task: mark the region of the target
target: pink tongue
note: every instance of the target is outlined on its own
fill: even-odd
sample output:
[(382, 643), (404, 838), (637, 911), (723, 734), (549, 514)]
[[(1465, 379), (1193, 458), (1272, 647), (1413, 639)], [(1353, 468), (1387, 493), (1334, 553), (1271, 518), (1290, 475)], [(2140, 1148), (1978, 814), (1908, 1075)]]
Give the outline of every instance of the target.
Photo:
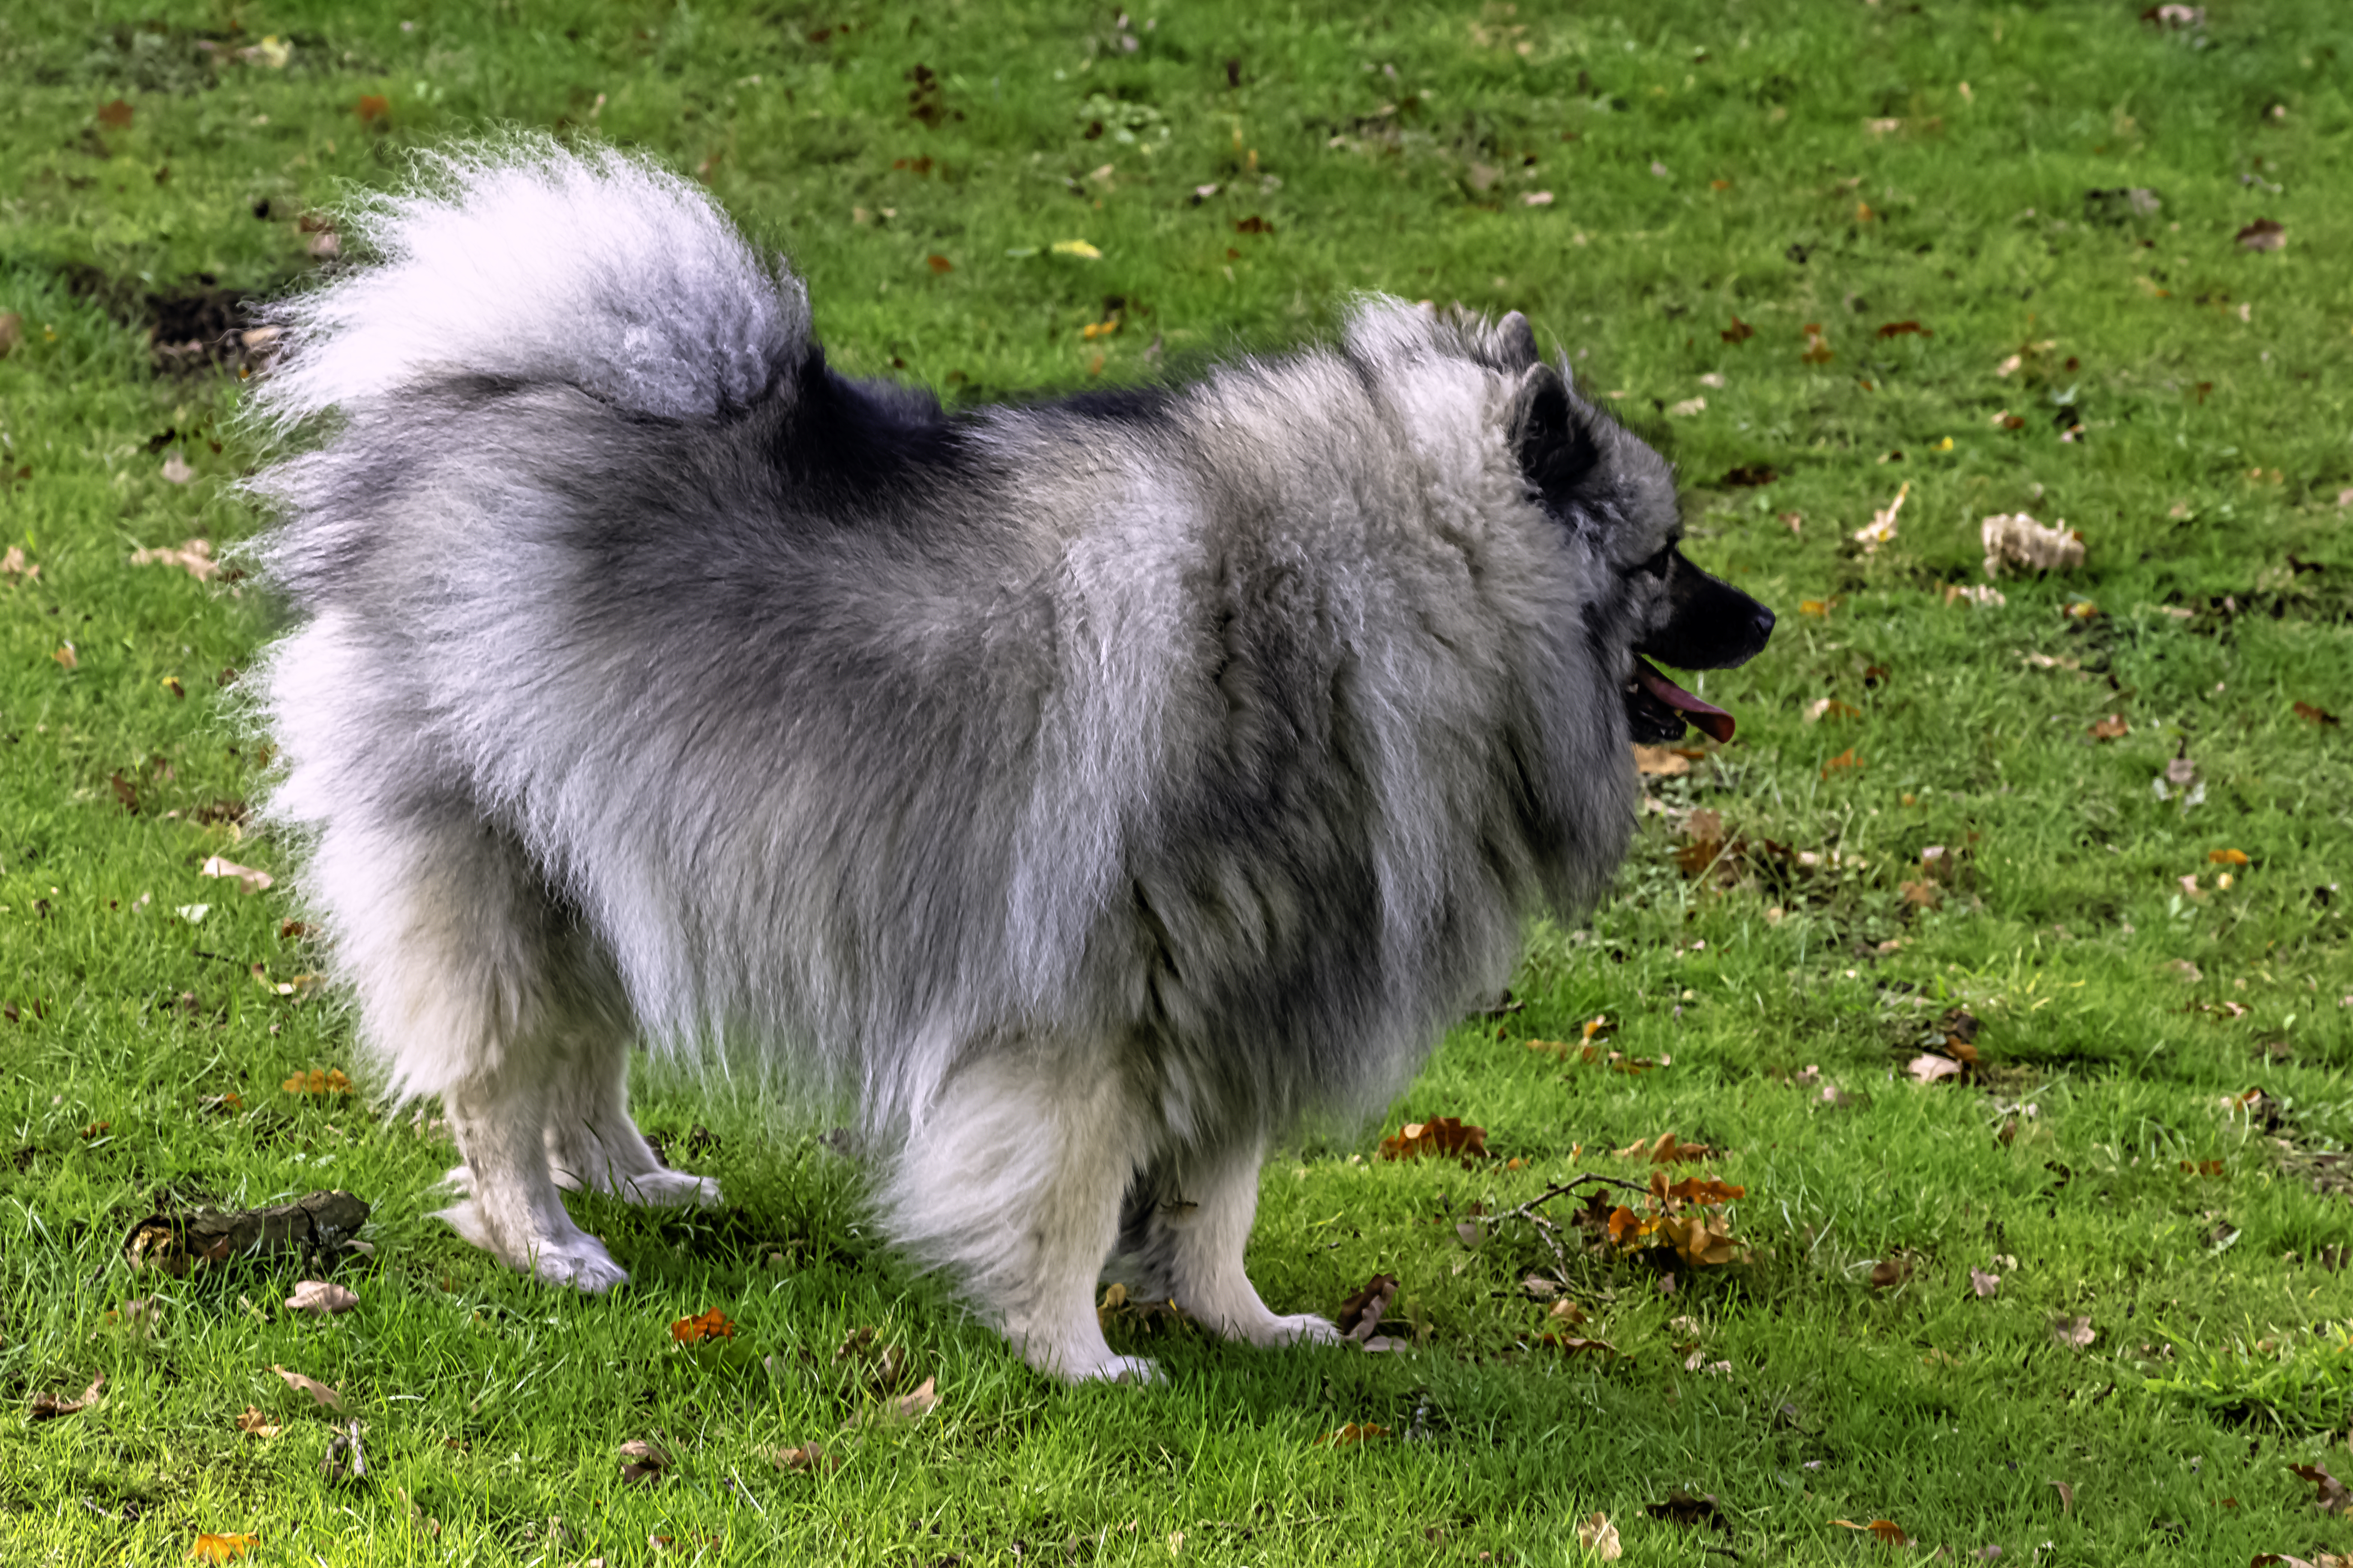
[(1635, 660), (1635, 674), (1639, 682), (1656, 698), (1688, 719), (1696, 727), (1723, 743), (1731, 741), (1736, 721), (1731, 714), (1699, 699), (1670, 682), (1650, 664), (1638, 657)]

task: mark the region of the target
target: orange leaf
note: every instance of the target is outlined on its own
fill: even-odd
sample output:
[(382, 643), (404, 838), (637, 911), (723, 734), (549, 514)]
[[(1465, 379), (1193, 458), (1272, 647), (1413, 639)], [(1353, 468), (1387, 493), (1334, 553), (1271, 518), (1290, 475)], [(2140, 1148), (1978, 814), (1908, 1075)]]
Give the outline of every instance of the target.
[(670, 1331), (674, 1341), (691, 1345), (711, 1338), (734, 1338), (735, 1327), (715, 1306), (701, 1315), (681, 1319), (670, 1324)]
[(2089, 728), (2088, 733), (2095, 740), (2107, 741), (2120, 739), (2130, 732), (2130, 725), (2118, 714), (2111, 714), (2096, 722)]
[(1485, 1157), (1484, 1128), (1464, 1125), (1459, 1119), (1443, 1117), (1405, 1124), (1396, 1135), (1383, 1141), (1378, 1151), (1387, 1160), (1413, 1159), (1428, 1153), (1448, 1156)]
[(97, 118), (101, 124), (110, 128), (118, 129), (128, 127), (132, 121), (134, 111), (133, 107), (119, 97), (101, 106), (97, 112)]
[(363, 122), (371, 122), (388, 115), (391, 105), (385, 96), (370, 94), (361, 96), (353, 110)]
[(1859, 769), (1863, 763), (1856, 757), (1854, 748), (1850, 748), (1824, 763), (1821, 772), (1825, 779), (1833, 772), (1849, 769)]
[(204, 1533), (198, 1535), (191, 1549), (190, 1557), (205, 1562), (224, 1562), (244, 1554), (259, 1542), (259, 1537), (251, 1534), (218, 1534)]
[(1729, 1184), (1718, 1179), (1692, 1177), (1667, 1188), (1667, 1196), (1680, 1202), (1695, 1202), (1706, 1205), (1719, 1204), (1745, 1197), (1745, 1186)]
[(353, 1089), (350, 1081), (339, 1069), (314, 1069), (306, 1074), (299, 1072), (283, 1082), (282, 1089), (288, 1093), (319, 1095), (349, 1093)]
[(1336, 1430), (1314, 1440), (1314, 1446), (1345, 1447), (1388, 1435), (1389, 1428), (1375, 1424), (1346, 1423)]
[(2250, 863), (2250, 858), (2243, 852), (2235, 848), (2222, 848), (2210, 851), (2207, 857), (2211, 863), (2242, 868)]
[(948, 258), (936, 254), (929, 254), (926, 258), (929, 268), (935, 274), (944, 274), (954, 270), (954, 264)]

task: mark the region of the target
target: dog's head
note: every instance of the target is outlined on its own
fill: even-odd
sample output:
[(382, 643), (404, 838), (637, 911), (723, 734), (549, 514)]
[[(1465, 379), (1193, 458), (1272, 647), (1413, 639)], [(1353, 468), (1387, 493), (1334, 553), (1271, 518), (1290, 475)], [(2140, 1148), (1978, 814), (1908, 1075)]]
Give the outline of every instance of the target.
[(1532, 330), (1514, 311), (1486, 331), (1483, 358), (1521, 381), (1512, 432), (1522, 471), (1547, 514), (1587, 542), (1613, 581), (1591, 608), (1615, 675), (1621, 679), (1630, 733), (1635, 741), (1656, 743), (1680, 739), (1689, 723), (1723, 741), (1732, 737), (1734, 718), (1672, 683), (1652, 666), (1651, 659), (1685, 670), (1739, 666), (1765, 647), (1776, 620), (1770, 609), (1691, 563), (1679, 550), (1682, 530), (1672, 470), (1656, 451), (1575, 392), (1562, 370), (1541, 362)]

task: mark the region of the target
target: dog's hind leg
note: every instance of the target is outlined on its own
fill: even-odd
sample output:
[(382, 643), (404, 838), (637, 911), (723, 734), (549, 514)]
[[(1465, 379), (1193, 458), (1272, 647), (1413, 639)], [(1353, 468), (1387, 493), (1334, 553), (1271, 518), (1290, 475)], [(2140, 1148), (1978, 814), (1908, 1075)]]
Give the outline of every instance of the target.
[(563, 1064), (551, 1089), (544, 1138), (554, 1180), (560, 1187), (602, 1192), (636, 1205), (681, 1206), (717, 1205), (722, 1197), (716, 1182), (665, 1167), (629, 1114), (628, 1097), (628, 1052), (631, 1032), (626, 1016), (601, 1009), (579, 1016), (563, 1043)]
[(883, 1183), (881, 1200), (892, 1237), (917, 1255), (948, 1270), (1031, 1366), (1063, 1380), (1150, 1380), (1152, 1363), (1112, 1352), (1096, 1316), (1093, 1289), (1116, 1237), (1121, 1197), (1133, 1173), (1140, 1127), (1131, 1089), (1097, 1061), (1039, 1048), (1009, 1047), (976, 1057), (955, 1071), (904, 1140)]
[(628, 1278), (601, 1243), (575, 1226), (561, 1204), (544, 1136), (565, 1074), (567, 1027), (601, 1003), (583, 991), (574, 947), (581, 939), (573, 915), (551, 900), (537, 871), (514, 839), (455, 802), (415, 802), (363, 820), (349, 813), (329, 818), (311, 860), (305, 887), (329, 925), (339, 969), (354, 984), (365, 1040), (386, 1062), (398, 1094), (439, 1093), (464, 1163), (449, 1178), (468, 1196), (439, 1215), (469, 1239), (515, 1267), (550, 1280), (600, 1291)]
[(1220, 1335), (1263, 1346), (1335, 1341), (1341, 1336), (1330, 1321), (1314, 1314), (1279, 1315), (1267, 1307), (1245, 1273), (1244, 1252), (1255, 1215), (1263, 1138), (1253, 1138), (1214, 1150), (1188, 1150), (1164, 1158), (1140, 1175), (1128, 1196), (1121, 1242), (1124, 1265), (1134, 1275), (1139, 1295), (1169, 1300), (1187, 1316)]

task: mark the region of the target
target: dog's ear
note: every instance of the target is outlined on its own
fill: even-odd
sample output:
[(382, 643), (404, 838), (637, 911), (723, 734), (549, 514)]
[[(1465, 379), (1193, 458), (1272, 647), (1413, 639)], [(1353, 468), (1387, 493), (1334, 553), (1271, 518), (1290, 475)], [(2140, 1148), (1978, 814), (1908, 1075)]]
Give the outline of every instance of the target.
[(1523, 313), (1514, 310), (1494, 324), (1490, 340), (1490, 351), (1504, 370), (1521, 373), (1536, 364), (1540, 357), (1537, 342), (1531, 325)]
[(1563, 506), (1600, 464), (1603, 456), (1589, 423), (1572, 399), (1562, 378), (1552, 366), (1538, 363), (1524, 382), (1518, 422), (1517, 452), (1524, 474), (1549, 504)]

